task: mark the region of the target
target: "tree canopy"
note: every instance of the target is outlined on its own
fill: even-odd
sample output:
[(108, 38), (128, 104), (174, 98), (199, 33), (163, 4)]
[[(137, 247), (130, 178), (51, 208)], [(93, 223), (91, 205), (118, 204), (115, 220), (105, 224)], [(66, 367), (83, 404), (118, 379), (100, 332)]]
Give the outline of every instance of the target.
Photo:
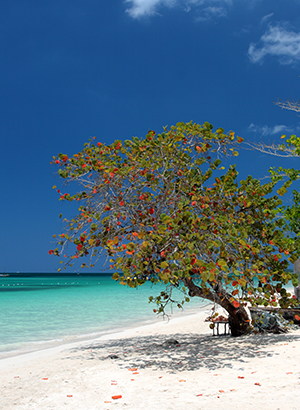
[[(62, 257), (70, 249), (70, 257), (66, 264), (71, 265), (76, 258), (84, 258), (83, 267), (94, 266), (102, 252), (107, 253), (114, 279), (125, 285), (136, 288), (148, 281), (166, 283), (166, 289), (155, 299), (149, 299), (156, 303), (155, 312), (163, 312), (166, 304), (172, 302), (172, 290), (179, 287), (185, 295), (179, 307), (192, 296), (198, 296), (219, 304), (228, 311), (231, 322), (232, 335), (237, 336), (248, 331), (250, 321), (244, 307), (247, 303), (254, 305), (290, 306), (296, 303), (284, 287), (291, 279), (296, 286), (297, 278), (287, 270), (289, 263), (297, 260), (298, 252), (297, 245), (289, 233), (285, 220), (280, 213), (281, 200), (274, 190), (280, 179), (274, 178), (265, 184), (249, 176), (244, 180), (238, 181), (238, 172), (233, 164), (227, 170), (222, 166), (221, 157), (238, 155), (237, 147), (243, 140), (232, 132), (226, 133), (220, 128), (213, 132), (213, 127), (208, 123), (201, 125), (190, 122), (177, 124), (159, 133), (150, 130), (144, 138), (134, 138), (124, 141), (118, 140), (109, 146), (92, 140), (85, 144), (83, 150), (71, 157), (62, 153), (52, 159), (59, 167), (59, 174), (65, 182), (73, 181), (77, 183), (75, 194), (59, 192), (61, 201), (79, 201), (79, 212), (75, 217), (65, 222), (65, 230), (57, 238), (58, 246), (48, 252)], [(285, 194), (284, 190), (278, 191), (281, 196)]]

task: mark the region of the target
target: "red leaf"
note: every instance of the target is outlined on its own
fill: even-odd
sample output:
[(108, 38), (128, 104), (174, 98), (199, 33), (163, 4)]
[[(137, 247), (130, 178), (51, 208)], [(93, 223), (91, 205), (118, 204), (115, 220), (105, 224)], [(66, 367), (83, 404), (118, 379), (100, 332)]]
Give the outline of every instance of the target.
[(239, 306), (239, 302), (235, 301), (232, 302), (234, 303), (232, 303), (235, 308), (238, 308)]

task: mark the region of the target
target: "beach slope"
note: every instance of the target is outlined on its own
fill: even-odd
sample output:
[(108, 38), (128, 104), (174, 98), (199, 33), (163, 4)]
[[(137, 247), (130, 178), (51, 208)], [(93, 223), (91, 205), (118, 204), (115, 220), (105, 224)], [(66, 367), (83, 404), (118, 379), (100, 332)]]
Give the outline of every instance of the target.
[(168, 322), (161, 322), (128, 330), (91, 341), (58, 347), (28, 354), (4, 359), (0, 361), (0, 408), (8, 410), (15, 409), (75, 409), (79, 410), (124, 408), (129, 409), (173, 410), (182, 409), (197, 410), (201, 409), (214, 410), (220, 407), (224, 409), (287, 410), (298, 410), (300, 405), (300, 329), (283, 335), (253, 335), (234, 339), (228, 336), (212, 336), (212, 332), (204, 321), (205, 311), (196, 314), (173, 318)]

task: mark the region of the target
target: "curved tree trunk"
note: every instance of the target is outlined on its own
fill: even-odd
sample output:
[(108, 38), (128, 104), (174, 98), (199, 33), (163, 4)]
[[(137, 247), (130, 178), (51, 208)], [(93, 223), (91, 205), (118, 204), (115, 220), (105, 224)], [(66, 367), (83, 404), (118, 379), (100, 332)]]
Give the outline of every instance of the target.
[(189, 296), (192, 297), (197, 296), (202, 298), (207, 299), (219, 305), (227, 311), (229, 316), (229, 323), (231, 330), (232, 336), (237, 337), (245, 334), (249, 332), (250, 328), (250, 319), (245, 309), (241, 304), (238, 308), (234, 307), (231, 301), (232, 297), (223, 287), (219, 282), (213, 285), (213, 290), (204, 290), (200, 287), (194, 284), (191, 278), (189, 279), (183, 279), (183, 283), (189, 290)]

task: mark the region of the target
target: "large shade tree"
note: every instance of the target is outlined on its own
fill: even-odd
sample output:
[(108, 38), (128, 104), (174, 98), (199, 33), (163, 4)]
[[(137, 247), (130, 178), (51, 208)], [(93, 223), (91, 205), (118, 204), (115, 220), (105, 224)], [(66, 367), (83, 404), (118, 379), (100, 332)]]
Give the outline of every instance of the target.
[[(288, 137), (282, 134), (281, 138), (284, 139), (284, 143), (280, 144), (272, 143), (267, 144), (262, 141), (255, 143), (248, 141), (243, 142), (245, 147), (256, 150), (268, 154), (283, 158), (300, 157), (300, 138), (293, 134)], [(282, 209), (282, 213), (285, 218), (291, 233), (294, 234), (294, 240), (299, 242), (300, 230), (300, 195), (297, 190), (293, 190), (293, 205), (285, 207), (285, 209)], [(276, 168), (274, 167), (270, 169), (271, 177), (273, 181), (285, 181), (282, 187), (280, 188), (279, 193), (286, 193), (289, 186), (295, 181), (299, 180), (300, 170), (293, 168), (286, 168), (282, 167)], [(298, 116), (300, 112), (300, 101), (289, 100), (285, 101), (279, 100), (274, 103), (281, 108), (296, 112)], [(298, 277), (298, 282), (300, 279), (300, 257), (294, 263), (294, 272)], [(294, 289), (296, 297), (300, 302), (300, 285), (296, 285)]]
[(238, 155), (236, 147), (243, 141), (232, 132), (225, 134), (223, 129), (212, 130), (212, 126), (206, 122), (203, 126), (192, 123), (179, 123), (158, 134), (150, 130), (144, 138), (134, 137), (123, 142), (119, 140), (109, 146), (92, 140), (84, 146), (82, 151), (70, 157), (66, 154), (60, 154), (52, 160), (59, 165), (59, 174), (65, 182), (76, 182), (75, 194), (59, 192), (61, 201), (79, 201), (79, 211), (75, 217), (65, 221), (65, 230), (57, 238), (58, 246), (49, 253), (61, 256), (70, 252), (69, 265), (79, 258), (84, 260), (82, 267), (95, 266), (102, 252), (108, 254), (110, 266), (114, 271), (113, 278), (125, 286), (138, 287), (148, 281), (165, 283), (166, 288), (157, 298), (149, 298), (157, 305), (154, 311), (161, 314), (167, 304), (173, 301), (172, 290), (177, 287), (185, 294), (184, 301), (196, 296), (206, 299), (223, 307), (229, 314), (232, 336), (239, 336), (249, 331), (251, 321), (244, 306), (248, 303), (255, 305), (291, 306), (295, 301), (283, 286), (295, 278), (287, 270), (289, 262), (297, 259), (297, 252), (295, 243), (286, 230), (285, 221), (277, 211), (282, 201), (272, 193), (277, 181), (272, 181), (263, 184), (250, 176), (238, 182), (238, 172), (233, 164), (226, 170), (221, 165), (221, 157)]

